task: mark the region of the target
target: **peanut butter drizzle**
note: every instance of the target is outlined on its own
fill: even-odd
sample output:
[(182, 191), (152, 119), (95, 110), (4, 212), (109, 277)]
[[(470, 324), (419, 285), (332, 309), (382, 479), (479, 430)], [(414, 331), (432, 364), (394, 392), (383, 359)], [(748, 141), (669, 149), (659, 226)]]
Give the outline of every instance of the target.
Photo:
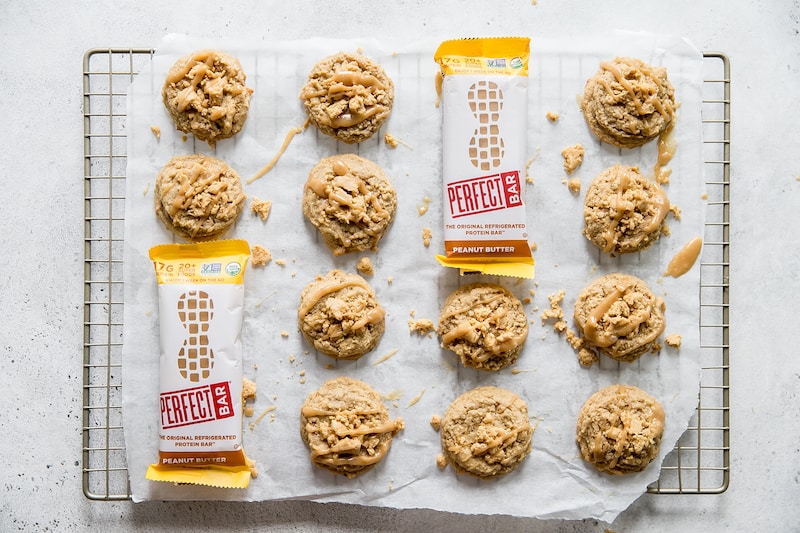
[(633, 206), (623, 200), (623, 196), (629, 185), (629, 177), (625, 174), (621, 174), (617, 194), (610, 202), (609, 208), (614, 214), (610, 216), (612, 222), (609, 226), (604, 235), (605, 243), (604, 252), (611, 252), (614, 248), (616, 241), (614, 237), (614, 233), (626, 211), (632, 210)]
[[(344, 465), (365, 466), (377, 463), (384, 457), (392, 442), (387, 439), (379, 442), (372, 455), (355, 455), (360, 451), (363, 441), (359, 437), (369, 435), (375, 435), (379, 437), (386, 434), (393, 434), (403, 427), (403, 419), (387, 420), (382, 425), (374, 426), (362, 425), (358, 428), (348, 428), (343, 425), (335, 431), (336, 436), (344, 439), (332, 447), (321, 445), (312, 448), (310, 455), (311, 460), (316, 463), (322, 465), (340, 466)], [(304, 417), (321, 416), (327, 416), (351, 418), (356, 418), (363, 416), (379, 415), (383, 413), (383, 409), (378, 409), (350, 411), (331, 411), (305, 406), (301, 410)], [(306, 427), (311, 431), (315, 431), (314, 427)], [(336, 455), (341, 453), (347, 454), (342, 456)]]
[(333, 172), (338, 176), (342, 176), (348, 173), (349, 169), (347, 165), (342, 160), (338, 159), (333, 162), (332, 168)]
[(296, 135), (301, 133), (307, 129), (309, 124), (308, 118), (304, 123), (302, 127), (294, 127), (289, 130), (280, 148), (271, 161), (257, 173), (246, 181), (246, 184), (250, 184), (256, 180), (262, 177), (272, 169), (286, 150), (294, 137)]
[(178, 111), (184, 111), (194, 99), (196, 89), (200, 82), (208, 73), (212, 69), (215, 59), (211, 52), (205, 51), (194, 55), (185, 64), (183, 69), (174, 75), (168, 77), (167, 83), (177, 83), (193, 69), (198, 66), (197, 70), (190, 84), (179, 92), (178, 97)]
[(701, 252), (703, 243), (702, 238), (698, 236), (687, 242), (677, 254), (670, 261), (664, 275), (677, 278), (689, 271), (695, 263)]
[[(625, 292), (634, 285), (617, 285), (612, 292), (605, 296), (589, 315), (582, 329), (586, 340), (597, 347), (608, 347), (616, 343), (619, 339), (633, 332), (651, 316), (654, 304), (663, 308), (663, 302), (660, 298), (656, 298), (645, 308), (627, 317), (627, 323), (612, 328), (608, 333), (601, 331), (600, 322), (616, 301), (624, 296)], [(654, 328), (645, 336), (618, 355), (623, 356), (656, 339), (664, 331), (665, 323), (663, 320), (658, 328)]]
[(663, 168), (671, 161), (675, 154), (677, 147), (677, 143), (672, 135), (674, 127), (673, 121), (668, 128), (660, 134), (657, 143), (657, 160), (654, 166), (654, 175), (657, 183), (667, 183), (672, 170)]
[(437, 71), (434, 82), (436, 94), (435, 107), (439, 107), (441, 103), (442, 95), (443, 75), (441, 71)]
[(329, 125), (334, 128), (344, 128), (353, 126), (361, 123), (381, 111), (380, 106), (372, 106), (362, 113), (348, 113), (329, 120)]
[[(604, 61), (600, 63), (600, 67), (605, 70), (612, 73), (616, 79), (631, 96), (635, 107), (639, 114), (645, 114), (644, 108), (631, 85), (620, 70), (611, 62)], [(659, 79), (649, 70), (642, 69), (644, 74), (658, 85), (658, 91), (654, 94), (650, 95), (646, 102), (653, 105), (660, 114), (667, 120), (671, 120), (674, 114), (672, 107), (666, 108), (662, 105), (658, 98), (658, 94), (663, 87)], [(601, 82), (608, 93), (613, 96), (613, 92), (607, 82), (601, 79)]]
[(615, 302), (622, 297), (630, 285), (620, 285), (615, 287), (613, 291), (606, 295), (596, 307), (592, 310), (583, 326), (583, 332), (586, 339), (592, 344), (599, 347), (608, 347), (615, 343), (618, 339), (617, 335), (610, 334), (606, 334), (600, 330), (599, 324), (603, 317), (610, 309)]
[(338, 71), (330, 78), (335, 82), (348, 86), (360, 85), (366, 87), (376, 87), (380, 89), (385, 89), (386, 87), (374, 76), (353, 71)]
[[(196, 53), (190, 58), (186, 62), (181, 70), (167, 76), (166, 81), (168, 83), (175, 83), (179, 81), (198, 63), (207, 63), (210, 59), (213, 65), (213, 58), (211, 57), (212, 51), (208, 50), (204, 50)], [(206, 65), (210, 67), (212, 65)]]

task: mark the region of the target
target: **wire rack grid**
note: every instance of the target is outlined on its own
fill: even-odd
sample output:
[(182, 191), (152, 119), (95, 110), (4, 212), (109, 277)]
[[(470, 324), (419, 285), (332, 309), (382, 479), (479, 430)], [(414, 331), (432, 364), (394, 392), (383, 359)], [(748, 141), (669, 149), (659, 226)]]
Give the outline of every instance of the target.
[[(123, 266), (127, 89), (138, 72), (152, 60), (153, 49), (97, 48), (85, 52), (83, 63), (84, 179), (85, 200), (82, 470), (83, 493), (90, 500), (125, 500), (130, 498), (122, 420), (122, 391)], [(663, 463), (659, 479), (648, 487), (648, 492), (656, 494), (717, 494), (727, 490), (730, 473), (729, 301), (730, 191), (730, 61), (724, 53), (708, 52), (704, 55), (703, 109), (704, 169), (708, 209), (701, 262), (700, 295), (701, 380), (698, 407), (685, 433)]]

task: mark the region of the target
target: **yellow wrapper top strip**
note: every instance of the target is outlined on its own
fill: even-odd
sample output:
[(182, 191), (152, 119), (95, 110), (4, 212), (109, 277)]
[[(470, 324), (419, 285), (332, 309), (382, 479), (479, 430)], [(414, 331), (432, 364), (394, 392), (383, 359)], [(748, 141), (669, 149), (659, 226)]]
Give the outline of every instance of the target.
[(150, 253), (158, 282), (160, 350), (159, 386), (160, 390), (159, 460), (147, 469), (146, 479), (229, 488), (247, 488), (250, 478), (250, 469), (242, 447), (242, 355), (241, 338), (244, 292), (244, 272), (250, 252), (248, 243), (241, 239), (190, 244), (169, 244), (152, 247)]
[(446, 41), (439, 46), (434, 57), (440, 67), (442, 77), (443, 207), (445, 254), (436, 256), (442, 265), (472, 272), (528, 278), (534, 277), (534, 263), (529, 244), (524, 199), (524, 182), (526, 158), (527, 100), (527, 82), (530, 39), (519, 37), (498, 37)]

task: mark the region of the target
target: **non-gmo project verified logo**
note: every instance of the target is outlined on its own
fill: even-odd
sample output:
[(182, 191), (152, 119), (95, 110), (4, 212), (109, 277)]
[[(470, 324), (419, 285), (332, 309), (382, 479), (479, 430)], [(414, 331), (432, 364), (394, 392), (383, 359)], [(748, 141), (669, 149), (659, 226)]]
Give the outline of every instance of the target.
[(506, 62), (505, 58), (490, 58), (488, 59), (487, 60), (487, 67), (492, 68), (506, 68)]
[(212, 275), (221, 273), (222, 269), (222, 263), (205, 263), (201, 265), (201, 275)]

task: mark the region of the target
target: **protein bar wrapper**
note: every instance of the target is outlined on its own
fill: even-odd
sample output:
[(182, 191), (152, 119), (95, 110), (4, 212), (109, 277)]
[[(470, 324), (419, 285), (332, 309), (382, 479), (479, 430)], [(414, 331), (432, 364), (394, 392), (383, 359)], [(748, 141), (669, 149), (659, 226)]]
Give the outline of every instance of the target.
[(444, 41), (437, 50), (434, 58), (440, 65), (442, 82), (443, 128), (443, 206), (445, 254), (436, 256), (440, 263), (464, 271), (529, 278), (534, 277), (534, 263), (529, 244), (523, 191), (526, 159), (527, 83), (530, 39), (518, 37), (498, 37)]
[(191, 244), (166, 244), (153, 247), (150, 251), (158, 282), (160, 339), (160, 398), (159, 461), (148, 468), (146, 478), (151, 480), (205, 485), (229, 488), (247, 488), (251, 474), (242, 445), (242, 354), (241, 335), (243, 316), (244, 272), (250, 253), (248, 242), (241, 240), (225, 240)]

